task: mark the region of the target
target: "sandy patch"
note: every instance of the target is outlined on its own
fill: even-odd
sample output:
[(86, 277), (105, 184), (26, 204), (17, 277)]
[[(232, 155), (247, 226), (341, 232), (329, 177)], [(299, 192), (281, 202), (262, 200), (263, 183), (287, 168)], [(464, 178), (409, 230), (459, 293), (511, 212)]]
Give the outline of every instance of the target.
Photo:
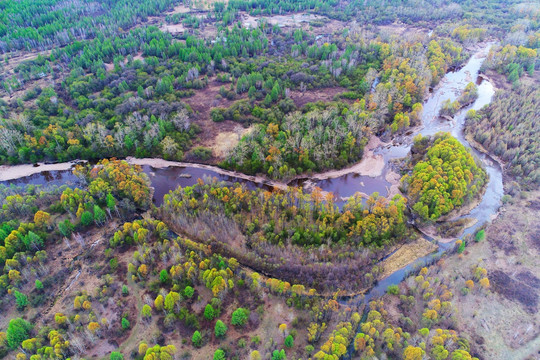
[(38, 163), (38, 166), (34, 166), (33, 164), (15, 165), (15, 166), (4, 165), (0, 166), (0, 181), (12, 180), (36, 174), (47, 171), (57, 171), (68, 170), (75, 166), (77, 162), (66, 162), (64, 163), (46, 164), (42, 163)]
[(168, 32), (172, 34), (182, 33), (186, 30), (183, 24), (179, 23), (181, 24), (165, 24), (161, 26), (160, 30), (164, 32)]
[(246, 13), (241, 14), (242, 21), (242, 26), (244, 27), (253, 28), (257, 27), (259, 22), (264, 21), (271, 25), (277, 25), (280, 27), (298, 27), (305, 23), (309, 23), (313, 21), (330, 21), (327, 17), (322, 16), (313, 14), (305, 14), (305, 13), (286, 15), (278, 15), (267, 17), (255, 17)]
[(386, 173), (385, 178), (385, 180), (389, 182), (391, 185), (389, 189), (388, 187), (388, 193), (387, 198), (392, 198), (396, 195), (402, 193), (399, 189), (401, 177), (399, 174), (392, 170), (390, 170)]
[(213, 155), (218, 158), (225, 158), (228, 154), (238, 143), (243, 136), (247, 135), (253, 131), (254, 127), (252, 126), (246, 129), (239, 126), (234, 130), (236, 131), (219, 133), (215, 139), (215, 144), (211, 147), (213, 151)]
[(402, 246), (394, 253), (380, 263), (379, 264), (383, 269), (383, 271), (379, 278), (384, 278), (413, 262), (419, 258), (430, 254), (438, 249), (437, 245), (423, 238), (421, 238), (409, 243), (405, 244)]

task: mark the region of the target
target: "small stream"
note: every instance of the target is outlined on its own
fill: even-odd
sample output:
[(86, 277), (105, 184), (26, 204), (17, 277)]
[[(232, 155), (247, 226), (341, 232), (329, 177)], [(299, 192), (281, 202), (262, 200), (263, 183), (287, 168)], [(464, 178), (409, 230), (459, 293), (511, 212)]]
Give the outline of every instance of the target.
[[(488, 156), (473, 149), (464, 137), (463, 130), (466, 112), (471, 109), (477, 110), (490, 103), (495, 91), (491, 83), (478, 77), (479, 70), (492, 44), (488, 44), (471, 57), (465, 66), (456, 71), (447, 73), (437, 88), (424, 104), (421, 129), (409, 135), (401, 144), (384, 146), (376, 149), (375, 154), (381, 154), (386, 164), (381, 176), (371, 177), (351, 173), (331, 179), (314, 181), (315, 185), (326, 191), (335, 193), (338, 197), (337, 206), (344, 202), (339, 197), (347, 197), (359, 192), (369, 195), (376, 192), (383, 196), (387, 196), (389, 184), (384, 177), (388, 170), (388, 161), (404, 157), (409, 153), (413, 137), (418, 134), (432, 135), (440, 131), (448, 131), (470, 149), (484, 165), (489, 176), (487, 187), (482, 202), (466, 216), (477, 220), (475, 224), (466, 229), (462, 236), (473, 233), (481, 226), (495, 217), (501, 204), (503, 193), (502, 170), (499, 164)], [(182, 166), (172, 166), (156, 168), (149, 165), (142, 165), (143, 170), (149, 177), (154, 188), (154, 203), (158, 206), (162, 204), (164, 195), (180, 186), (194, 185), (198, 178), (216, 178), (221, 181), (242, 183), (250, 189), (261, 188), (272, 189), (269, 181), (251, 181), (244, 175), (227, 172), (208, 166), (201, 168), (196, 165), (182, 164)], [(357, 298), (357, 301), (367, 303), (371, 298), (382, 295), (389, 285), (400, 283), (409, 271), (424, 264), (451, 247), (453, 243), (440, 243), (437, 251), (430, 255), (422, 257), (405, 267), (380, 280), (369, 292)], [(38, 185), (54, 184), (74, 187), (79, 184), (79, 179), (68, 170), (58, 170), (56, 171), (45, 171), (32, 175), (0, 182), (0, 184), (23, 186), (31, 184)], [(478, 84), (478, 96), (477, 100), (457, 113), (453, 121), (441, 120), (438, 116), (442, 103), (447, 99), (456, 100), (465, 87), (472, 80)]]
[[(470, 109), (478, 110), (490, 103), (495, 92), (493, 85), (489, 82), (478, 77), (479, 70), (491, 45), (489, 44), (484, 48), (473, 55), (464, 67), (454, 72), (450, 72), (442, 79), (441, 84), (425, 103), (422, 117), (423, 127), (418, 131), (410, 135), (410, 140), (418, 134), (431, 135), (441, 131), (449, 132), (471, 151), (483, 164), (489, 176), (488, 182), (484, 196), (478, 206), (462, 218), (475, 218), (476, 222), (464, 230), (461, 237), (473, 233), (480, 227), (495, 217), (501, 205), (501, 200), (504, 194), (501, 166), (489, 156), (472, 148), (465, 138), (463, 131), (466, 114)], [(359, 301), (367, 304), (371, 299), (382, 295), (390, 285), (399, 284), (405, 277), (408, 272), (427, 263), (453, 246), (454, 242), (438, 244), (438, 250), (432, 254), (419, 258), (412, 263), (381, 280), (363, 296), (359, 297)], [(457, 99), (467, 84), (472, 81), (476, 81), (478, 88), (478, 98), (470, 105), (460, 110), (454, 117), (454, 122), (438, 118), (439, 110), (445, 100), (449, 99), (453, 101)], [(405, 157), (410, 151), (411, 143), (407, 141), (407, 144), (382, 148), (376, 152), (384, 157), (386, 165), (390, 160)]]

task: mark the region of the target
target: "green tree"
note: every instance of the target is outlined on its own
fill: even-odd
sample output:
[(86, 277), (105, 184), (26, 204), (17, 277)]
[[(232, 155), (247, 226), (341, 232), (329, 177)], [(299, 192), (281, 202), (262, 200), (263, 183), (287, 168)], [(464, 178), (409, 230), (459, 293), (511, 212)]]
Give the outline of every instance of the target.
[(16, 349), (23, 341), (29, 338), (29, 334), (32, 329), (32, 325), (26, 321), (20, 318), (11, 319), (8, 326), (6, 335), (8, 347), (12, 349)]
[(286, 360), (286, 355), (284, 350), (283, 349), (281, 350), (274, 350), (272, 354), (272, 360)]
[(98, 205), (94, 205), (94, 221), (99, 225), (105, 223), (106, 219), (106, 215), (104, 211)]
[(216, 324), (215, 325), (215, 336), (219, 338), (219, 337), (223, 337), (225, 336), (228, 329), (225, 323), (224, 324), (221, 320), (217, 320)]
[(169, 276), (167, 270), (163, 269), (164, 270), (161, 270), (159, 277), (160, 278), (160, 282), (163, 283), (163, 284), (168, 282), (169, 280)]
[(92, 213), (88, 211), (84, 211), (82, 215), (81, 216), (81, 222), (83, 226), (89, 226), (93, 221), (93, 217)]
[(124, 358), (124, 356), (119, 352), (115, 352), (117, 351), (110, 353), (110, 360), (123, 360)]
[(220, 349), (217, 349), (214, 354), (213, 359), (214, 360), (224, 360), (226, 359), (226, 355), (224, 351)]
[(213, 305), (207, 304), (204, 311), (204, 317), (208, 320), (213, 320), (215, 316), (215, 312), (212, 306)]
[(184, 295), (188, 298), (192, 298), (192, 297), (194, 294), (194, 289), (190, 286), (186, 286), (186, 288), (184, 290)]
[(193, 334), (192, 339), (192, 344), (196, 347), (200, 347), (202, 344), (202, 336), (199, 331), (195, 331)]
[(25, 309), (25, 308), (28, 304), (28, 297), (24, 294), (16, 290), (14, 293), (14, 294), (16, 301), (17, 309), (21, 311)]
[(106, 200), (107, 208), (112, 211), (116, 208), (116, 201), (114, 197), (111, 193), (108, 193), (106, 197)]
[(58, 223), (58, 228), (61, 234), (65, 237), (69, 237), (73, 231), (74, 230), (74, 226), (70, 221), (69, 219), (66, 219), (62, 222)]
[(231, 324), (235, 326), (244, 326), (247, 322), (249, 315), (249, 311), (243, 308), (238, 308), (232, 313)]
[(292, 348), (294, 345), (294, 337), (293, 339), (292, 335), (288, 335), (285, 339), (284, 344), (287, 348)]
[(38, 279), (36, 279), (35, 282), (35, 286), (36, 290), (42, 290), (43, 288), (43, 283)]
[(130, 323), (128, 319), (124, 317), (123, 317), (121, 321), (121, 325), (123, 330), (126, 330), (130, 328)]

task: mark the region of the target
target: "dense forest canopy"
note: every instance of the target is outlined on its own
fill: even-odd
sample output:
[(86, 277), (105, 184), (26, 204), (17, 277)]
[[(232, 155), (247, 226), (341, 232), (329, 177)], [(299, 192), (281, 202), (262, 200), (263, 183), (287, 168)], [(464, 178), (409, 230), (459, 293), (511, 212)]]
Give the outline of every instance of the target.
[(487, 178), (486, 172), (476, 161), (470, 151), (448, 133), (439, 133), (432, 137), (417, 137), (411, 150), (413, 171), (411, 175), (406, 175), (403, 180), (412, 208), (421, 219), (434, 221), (456, 209), (472, 201), (482, 190)]

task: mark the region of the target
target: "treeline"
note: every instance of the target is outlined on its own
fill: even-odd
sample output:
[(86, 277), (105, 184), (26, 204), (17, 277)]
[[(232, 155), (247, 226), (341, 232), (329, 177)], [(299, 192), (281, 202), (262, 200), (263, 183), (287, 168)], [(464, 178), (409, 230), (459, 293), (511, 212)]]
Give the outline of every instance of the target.
[[(253, 0), (247, 1), (236, 0), (228, 2), (226, 6), (219, 3), (215, 5), (218, 18), (226, 17), (225, 24), (229, 24), (237, 15), (239, 11), (246, 11), (253, 15), (267, 16), (307, 11), (343, 21), (355, 20), (362, 24), (388, 24), (399, 21), (412, 25), (421, 22), (459, 21), (465, 18), (473, 23), (488, 24), (505, 29), (509, 29), (514, 21), (522, 16), (522, 9), (517, 5), (522, 2), (516, 0), (505, 2), (493, 0), (484, 0), (473, 3), (445, 0), (431, 1), (395, 0), (382, 2), (374, 0), (355, 0), (346, 2), (311, 0), (282, 0), (278, 1), (264, 0)], [(461, 30), (457, 36), (463, 36)]]
[(413, 210), (423, 221), (436, 221), (442, 216), (470, 202), (482, 191), (487, 179), (487, 174), (475, 160), (468, 149), (448, 133), (439, 133), (431, 137), (424, 137), (420, 135), (414, 139), (414, 144), (411, 150), (410, 165), (413, 171), (402, 178), (402, 182)]
[(308, 172), (320, 171), (333, 168), (340, 168), (361, 158), (364, 146), (367, 142), (367, 120), (353, 113), (342, 117), (338, 107), (332, 107), (322, 110), (315, 110), (303, 114), (298, 112), (287, 115), (281, 124), (270, 123), (266, 125), (260, 125), (251, 133), (243, 138), (228, 157), (224, 165), (231, 168), (247, 173), (254, 174), (262, 172), (274, 178), (285, 178)]
[(4, 1), (0, 7), (0, 51), (4, 53), (16, 50), (48, 49), (61, 47), (72, 43), (77, 40), (94, 38), (99, 34), (109, 37), (119, 33), (147, 20), (148, 16), (156, 16), (166, 11), (180, 1), (174, 0), (154, 0), (142, 2), (130, 0), (115, 0), (101, 3), (89, 1), (71, 2), (66, 2), (58, 0), (24, 0), (22, 1)]
[[(353, 99), (364, 98), (358, 117), (369, 118), (374, 133), (390, 128), (394, 133), (416, 123), (421, 108), (419, 103), (430, 85), (436, 84), (450, 66), (461, 62), (465, 58), (459, 46), (449, 40), (431, 41), (427, 49), (417, 42), (418, 53), (410, 54), (407, 43), (394, 40), (390, 43), (357, 38), (345, 43), (320, 44), (312, 37), (301, 31), (274, 35), (273, 43), (283, 43), (285, 53), (293, 52), (295, 56), (284, 61), (275, 58), (276, 53), (267, 46), (270, 29), (261, 28), (249, 30), (236, 27), (223, 31), (215, 44), (189, 36), (185, 42), (173, 42), (171, 36), (151, 27), (135, 30), (114, 39), (100, 37), (88, 42), (78, 42), (55, 51), (49, 56), (23, 63), (17, 69), (17, 82), (5, 80), (3, 84), (9, 92), (44, 72), (56, 74), (71, 69), (59, 87), (29, 89), (21, 101), (11, 102), (0, 131), (4, 142), (0, 149), (1, 162), (34, 162), (44, 159), (67, 160), (77, 158), (95, 158), (111, 156), (156, 156), (178, 160), (188, 157), (193, 160), (206, 160), (191, 149), (199, 129), (193, 122), (190, 110), (181, 100), (204, 88), (213, 76), (224, 84), (220, 95), (232, 99), (247, 93), (250, 104), (237, 113), (234, 109), (229, 117), (219, 108), (211, 113), (215, 121), (226, 119), (244, 122), (252, 116), (267, 124), (282, 124), (284, 115), (295, 109), (288, 97), (292, 88), (304, 91), (315, 87), (343, 85), (352, 91), (344, 95)], [(340, 166), (356, 159), (357, 155), (340, 151)], [(292, 162), (286, 165), (290, 168), (308, 170), (309, 165)], [(256, 163), (253, 171), (261, 171)], [(294, 37), (299, 43), (290, 42)]]
[[(399, 195), (390, 201), (375, 194), (363, 206), (360, 196), (352, 197), (340, 211), (334, 204), (332, 194), (322, 194), (317, 188), (310, 194), (304, 194), (301, 189), (291, 188), (284, 192), (249, 191), (238, 185), (231, 187), (216, 182), (206, 183), (200, 181), (197, 185), (178, 189), (165, 196), (163, 205), (160, 209), (161, 218), (173, 228), (186, 234), (192, 238), (209, 244), (220, 253), (235, 257), (242, 263), (281, 279), (323, 289), (352, 288), (352, 283), (362, 287), (370, 284), (376, 274), (370, 273), (372, 259), (379, 257), (389, 245), (402, 241), (409, 235), (405, 215), (405, 200)], [(332, 251), (323, 251), (327, 246)], [(358, 271), (364, 275), (358, 277)]]
[(540, 105), (540, 90), (532, 86), (523, 85), (511, 91), (498, 91), (489, 106), (477, 112), (471, 110), (467, 115), (465, 131), (470, 135), (488, 151), (497, 156), (507, 163), (505, 167), (506, 172), (517, 179), (521, 185), (527, 188), (537, 187), (540, 183), (540, 155), (538, 151), (540, 136), (537, 127), (537, 121), (540, 115), (539, 111)]

